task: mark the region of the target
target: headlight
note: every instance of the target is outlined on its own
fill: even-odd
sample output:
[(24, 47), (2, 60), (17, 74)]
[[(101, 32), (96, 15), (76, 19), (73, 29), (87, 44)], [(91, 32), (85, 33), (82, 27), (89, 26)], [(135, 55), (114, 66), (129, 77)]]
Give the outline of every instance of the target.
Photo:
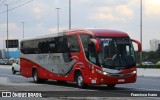
[(109, 74), (106, 72), (101, 73), (104, 75), (105, 75)]
[(133, 70), (133, 74), (136, 74), (138, 72), (134, 71)]
[(103, 71), (97, 70), (96, 70), (99, 74), (108, 75), (108, 73)]

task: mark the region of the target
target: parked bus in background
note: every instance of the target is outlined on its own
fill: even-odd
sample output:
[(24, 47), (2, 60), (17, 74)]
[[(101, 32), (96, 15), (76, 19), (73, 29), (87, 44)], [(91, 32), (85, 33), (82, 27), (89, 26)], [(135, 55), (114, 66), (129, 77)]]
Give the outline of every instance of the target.
[(89, 84), (97, 84), (95, 85), (105, 84), (109, 87), (113, 87), (117, 84), (132, 83), (136, 82), (136, 76), (137, 74), (134, 50), (132, 43), (134, 41), (138, 46), (138, 51), (141, 52), (141, 45), (137, 40), (130, 39), (129, 35), (123, 32), (114, 30), (100, 29), (77, 29), (73, 30), (69, 30), (57, 33), (58, 34), (53, 34), (34, 38), (28, 39), (21, 41), (21, 45), (20, 50), (21, 50), (20, 65), (20, 72), (22, 76), (29, 77), (33, 77), (34, 82), (38, 83), (39, 82), (43, 82), (49, 79), (56, 80), (62, 82), (68, 81), (71, 82), (76, 82), (78, 87), (83, 88)]

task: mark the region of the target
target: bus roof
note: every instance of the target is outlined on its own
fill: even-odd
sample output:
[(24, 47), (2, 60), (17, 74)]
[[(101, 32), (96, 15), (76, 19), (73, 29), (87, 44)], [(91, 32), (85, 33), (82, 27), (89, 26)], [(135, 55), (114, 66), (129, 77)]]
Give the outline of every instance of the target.
[(103, 29), (75, 29), (73, 30), (67, 30), (66, 32), (69, 34), (74, 34), (78, 32), (81, 33), (87, 33), (94, 36), (95, 37), (129, 37), (127, 33), (120, 31), (115, 30)]
[(128, 34), (124, 32), (115, 30), (101, 29), (89, 29), (94, 35), (96, 37), (128, 37)]
[(23, 41), (32, 40), (45, 38), (54, 37), (63, 36), (64, 34), (64, 32), (58, 32), (60, 33), (55, 33), (43, 35), (31, 38), (28, 38), (21, 41)]
[(54, 33), (40, 36), (38, 36), (35, 38), (25, 39), (21, 41), (29, 40), (38, 39), (44, 38), (55, 37), (66, 35), (65, 34), (65, 33), (69, 35), (76, 34), (77, 32), (80, 33), (86, 33), (91, 35), (95, 37), (129, 37), (127, 33), (120, 31), (115, 30), (101, 29), (74, 29), (70, 30), (66, 30), (58, 33)]

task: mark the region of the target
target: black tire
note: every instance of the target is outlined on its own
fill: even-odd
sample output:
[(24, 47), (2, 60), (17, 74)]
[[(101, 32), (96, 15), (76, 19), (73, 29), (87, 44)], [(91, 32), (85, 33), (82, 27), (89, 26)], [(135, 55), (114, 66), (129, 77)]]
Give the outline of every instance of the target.
[(41, 79), (38, 77), (38, 73), (36, 69), (34, 70), (33, 71), (33, 76), (32, 74), (33, 80), (35, 83), (43, 83), (47, 81), (47, 79)]
[(67, 83), (68, 82), (64, 81), (57, 80), (57, 83), (61, 85), (63, 85)]
[(12, 69), (12, 74), (15, 74), (16, 72), (13, 67)]
[(47, 79), (39, 79), (40, 84), (41, 83), (44, 83), (49, 80)]
[(115, 88), (116, 84), (108, 84), (107, 87), (111, 89), (114, 88)]
[(79, 88), (86, 88), (87, 86), (88, 85), (84, 83), (84, 81), (83, 77), (81, 73), (77, 73), (76, 76), (76, 83)]

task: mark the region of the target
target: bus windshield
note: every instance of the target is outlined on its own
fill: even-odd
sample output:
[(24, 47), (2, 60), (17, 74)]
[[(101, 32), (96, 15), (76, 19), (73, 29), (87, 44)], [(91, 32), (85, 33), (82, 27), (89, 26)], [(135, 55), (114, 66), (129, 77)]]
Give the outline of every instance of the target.
[(134, 51), (130, 38), (126, 37), (128, 38), (100, 38), (100, 42), (101, 50), (98, 54), (99, 61), (100, 65), (101, 65), (106, 68), (115, 69), (119, 69), (135, 67), (136, 64), (135, 61)]

